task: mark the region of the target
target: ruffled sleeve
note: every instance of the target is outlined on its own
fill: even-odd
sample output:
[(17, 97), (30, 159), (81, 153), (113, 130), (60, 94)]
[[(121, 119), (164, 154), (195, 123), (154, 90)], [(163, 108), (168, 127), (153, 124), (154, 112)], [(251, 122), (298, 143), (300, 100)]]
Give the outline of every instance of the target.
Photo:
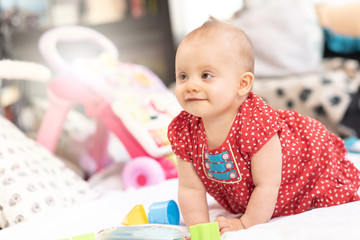
[(194, 116), (184, 111), (182, 111), (178, 116), (173, 119), (168, 128), (168, 138), (171, 144), (172, 149), (176, 156), (181, 159), (192, 163), (193, 147), (191, 143), (192, 129), (194, 126)]
[(252, 94), (250, 98), (248, 98), (241, 108), (241, 123), (242, 121), (240, 144), (242, 153), (250, 156), (250, 158), (258, 152), (272, 137), (282, 129), (282, 122), (275, 110), (271, 108), (268, 104), (255, 94)]

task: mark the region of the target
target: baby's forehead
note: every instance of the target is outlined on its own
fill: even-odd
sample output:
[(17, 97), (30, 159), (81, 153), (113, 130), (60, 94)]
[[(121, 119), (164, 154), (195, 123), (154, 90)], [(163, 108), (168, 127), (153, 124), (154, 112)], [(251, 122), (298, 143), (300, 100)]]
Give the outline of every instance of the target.
[(201, 26), (190, 33), (185, 37), (178, 48), (176, 56), (181, 56), (191, 54), (195, 52), (206, 52), (214, 48), (217, 50), (210, 52), (217, 52), (218, 56), (226, 55), (227, 58), (231, 57), (241, 64), (245, 64), (245, 68), (249, 71), (253, 72), (254, 59), (253, 48), (250, 40), (245, 33), (239, 28), (230, 24), (224, 23), (210, 23), (210, 24)]
[(246, 37), (243, 31), (236, 27), (228, 24), (222, 23), (214, 24), (207, 26), (203, 26), (191, 32), (185, 37), (183, 41), (189, 43), (197, 42), (212, 41), (221, 43), (222, 41), (236, 45), (240, 45)]
[(238, 29), (233, 26), (223, 23), (218, 23), (216, 24), (209, 24), (211, 25), (202, 26), (194, 30), (187, 35), (186, 38), (196, 38), (201, 37), (199, 38), (221, 35), (226, 34), (224, 35), (229, 35), (238, 34), (236, 33)]

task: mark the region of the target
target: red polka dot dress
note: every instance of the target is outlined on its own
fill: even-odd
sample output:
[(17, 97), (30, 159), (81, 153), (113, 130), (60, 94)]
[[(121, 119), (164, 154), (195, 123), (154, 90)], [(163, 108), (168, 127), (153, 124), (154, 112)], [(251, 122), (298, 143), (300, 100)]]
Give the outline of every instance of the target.
[(346, 152), (343, 141), (332, 133), (328, 132), (321, 123), (311, 118), (303, 116), (293, 111), (285, 110), (274, 110), (258, 96), (251, 92), (239, 109), (227, 138), (223, 144), (215, 149), (209, 149), (201, 118), (196, 117), (184, 111), (175, 118), (169, 126), (168, 136), (175, 154), (180, 158), (186, 161), (192, 162), (208, 193), (216, 199), (225, 209), (232, 213), (244, 213), (254, 186), (251, 176), (251, 158), (274, 135), (278, 133), (282, 148), (282, 180), (277, 201), (274, 212), (272, 217), (300, 213), (311, 208), (326, 207), (359, 200), (357, 193), (360, 183), (360, 173), (345, 156)]

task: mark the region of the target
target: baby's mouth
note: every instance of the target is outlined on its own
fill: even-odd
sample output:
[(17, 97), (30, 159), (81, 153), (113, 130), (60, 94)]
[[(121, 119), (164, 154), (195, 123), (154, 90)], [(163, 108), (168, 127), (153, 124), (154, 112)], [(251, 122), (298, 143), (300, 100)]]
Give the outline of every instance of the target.
[(185, 96), (184, 99), (185, 101), (189, 101), (193, 102), (196, 101), (201, 101), (206, 100), (206, 98), (199, 96)]

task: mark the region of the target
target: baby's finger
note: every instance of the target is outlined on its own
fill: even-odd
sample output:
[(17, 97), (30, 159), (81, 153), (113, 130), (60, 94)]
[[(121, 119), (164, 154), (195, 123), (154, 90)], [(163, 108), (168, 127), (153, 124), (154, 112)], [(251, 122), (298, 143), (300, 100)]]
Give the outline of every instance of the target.
[(220, 235), (223, 235), (225, 232), (234, 231), (234, 230), (228, 227), (225, 227), (220, 230)]
[(224, 232), (229, 231), (226, 229), (229, 229), (229, 222), (227, 218), (225, 217), (218, 217), (216, 220), (218, 223), (221, 236)]
[(215, 221), (217, 221), (220, 229), (224, 227), (228, 226), (228, 219), (226, 217), (220, 216), (221, 217), (217, 217)]

